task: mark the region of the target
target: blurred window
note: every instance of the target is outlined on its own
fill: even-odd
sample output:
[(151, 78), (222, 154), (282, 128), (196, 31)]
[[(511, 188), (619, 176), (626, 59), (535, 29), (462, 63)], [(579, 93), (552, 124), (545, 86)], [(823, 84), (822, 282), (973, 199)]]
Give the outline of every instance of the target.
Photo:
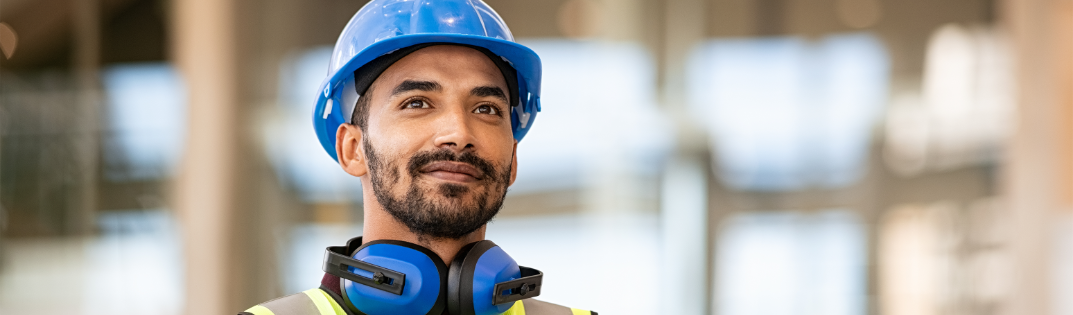
[(827, 211), (818, 213), (780, 212), (753, 212), (738, 214), (728, 218), (717, 239), (715, 313), (727, 315), (798, 315), (802, 314), (831, 315), (862, 315), (866, 313), (866, 236), (859, 218), (850, 211)]
[(928, 43), (922, 83), (919, 90), (900, 91), (894, 95), (886, 121), (884, 156), (887, 164), (894, 171), (907, 175), (913, 175), (928, 169), (941, 170), (994, 161), (1001, 156), (1001, 149), (1012, 129), (1016, 113), (1014, 102), (1014, 80), (1008, 42), (1003, 33), (993, 28), (961, 26), (949, 23), (935, 30)]
[(113, 181), (162, 179), (172, 175), (182, 154), (185, 128), (186, 100), (185, 89), (181, 80), (173, 67), (166, 63), (144, 63), (140, 64), (122, 64), (109, 66), (102, 70), (102, 81), (106, 95), (104, 108), (106, 123), (103, 155), (105, 162), (104, 177)]
[(815, 43), (799, 38), (775, 38), (715, 40), (699, 45), (689, 62), (689, 106), (710, 134), (718, 171), (725, 183), (735, 188), (749, 190), (792, 190), (810, 186), (839, 187), (851, 184), (861, 176), (869, 148), (872, 128), (886, 101), (888, 81), (889, 61), (884, 47), (872, 34), (830, 35)]
[(1008, 305), (1009, 299), (1011, 256), (1007, 246), (1009, 217), (993, 197), (975, 201), (965, 207), (950, 201), (919, 205), (907, 204), (894, 207), (883, 216), (878, 227), (877, 260), (878, 305), (880, 313), (892, 315), (965, 314), (1001, 314)]

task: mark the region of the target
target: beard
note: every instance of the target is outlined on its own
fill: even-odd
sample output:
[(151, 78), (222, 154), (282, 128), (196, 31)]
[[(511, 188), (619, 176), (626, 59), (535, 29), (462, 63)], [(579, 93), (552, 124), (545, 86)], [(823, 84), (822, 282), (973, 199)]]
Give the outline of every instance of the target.
[[(447, 149), (418, 152), (407, 162), (405, 173), (400, 172), (399, 163), (401, 158), (386, 159), (375, 151), (366, 136), (362, 142), (368, 157), (373, 192), (381, 206), (397, 220), (407, 226), (410, 231), (421, 236), (439, 239), (458, 239), (477, 230), (494, 218), (501, 208), (509, 184), (511, 169), (510, 164), (498, 168), (492, 163), (468, 151), (459, 155)], [(478, 182), (483, 189), (472, 189), (465, 185), (450, 183), (442, 183), (431, 189), (418, 186), (421, 167), (435, 161), (451, 161), (471, 164), (483, 174)], [(397, 187), (403, 185), (401, 180), (404, 175), (410, 177), (410, 185), (400, 197), (393, 194)], [(440, 202), (435, 201), (437, 194), (447, 200)]]

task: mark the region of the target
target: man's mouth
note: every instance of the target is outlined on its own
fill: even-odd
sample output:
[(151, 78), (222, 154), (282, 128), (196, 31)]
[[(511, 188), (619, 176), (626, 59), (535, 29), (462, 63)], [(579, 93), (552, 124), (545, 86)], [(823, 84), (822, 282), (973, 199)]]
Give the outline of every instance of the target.
[(482, 180), (484, 175), (475, 167), (467, 163), (448, 161), (436, 161), (428, 164), (418, 169), (420, 173), (444, 180), (467, 183)]

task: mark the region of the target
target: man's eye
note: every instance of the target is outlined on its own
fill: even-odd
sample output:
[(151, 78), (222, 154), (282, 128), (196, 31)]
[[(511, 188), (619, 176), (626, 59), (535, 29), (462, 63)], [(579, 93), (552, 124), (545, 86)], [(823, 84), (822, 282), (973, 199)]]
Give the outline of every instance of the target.
[(493, 106), (489, 105), (481, 105), (474, 110), (474, 113), (481, 114), (499, 115), (499, 110)]
[(422, 100), (410, 100), (405, 106), (405, 108), (410, 109), (415, 109), (428, 108), (430, 107), (426, 101)]

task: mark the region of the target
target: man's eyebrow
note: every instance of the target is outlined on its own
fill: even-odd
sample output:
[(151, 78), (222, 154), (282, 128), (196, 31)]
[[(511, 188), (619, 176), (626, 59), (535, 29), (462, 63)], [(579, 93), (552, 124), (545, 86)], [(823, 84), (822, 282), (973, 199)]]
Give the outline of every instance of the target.
[(480, 86), (472, 89), (471, 91), (471, 95), (479, 97), (488, 97), (490, 96), (499, 98), (506, 103), (510, 103), (506, 95), (503, 90), (499, 87), (495, 86)]
[(422, 81), (406, 80), (396, 86), (392, 92), (392, 96), (400, 94), (406, 92), (416, 90), (429, 92), (430, 91), (439, 91), (443, 89), (438, 83), (431, 81)]

